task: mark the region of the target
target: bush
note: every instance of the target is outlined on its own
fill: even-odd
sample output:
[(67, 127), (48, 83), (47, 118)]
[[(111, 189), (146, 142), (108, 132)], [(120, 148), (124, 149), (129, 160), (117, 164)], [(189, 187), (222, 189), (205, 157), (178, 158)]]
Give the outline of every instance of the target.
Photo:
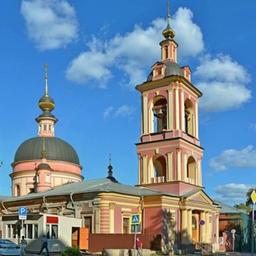
[(63, 253), (62, 252), (62, 256), (78, 256), (80, 255), (80, 251), (79, 248), (73, 247), (66, 247)]

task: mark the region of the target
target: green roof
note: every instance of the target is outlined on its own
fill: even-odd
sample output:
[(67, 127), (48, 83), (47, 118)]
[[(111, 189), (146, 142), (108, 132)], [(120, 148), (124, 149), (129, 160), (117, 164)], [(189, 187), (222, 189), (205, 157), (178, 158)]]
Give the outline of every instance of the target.
[(24, 161), (29, 160), (35, 160), (42, 159), (42, 153), (45, 149), (46, 153), (46, 158), (49, 160), (53, 160), (64, 161), (74, 163), (79, 165), (80, 164), (78, 156), (76, 152), (72, 146), (63, 140), (59, 138), (55, 137), (36, 137), (29, 139), (22, 143), (17, 150), (14, 158), (14, 162)]
[(247, 213), (242, 210), (237, 209), (222, 202), (218, 201), (218, 203), (221, 207), (220, 213), (229, 213), (238, 214), (242, 214)]
[(24, 196), (16, 197), (12, 197), (5, 200), (6, 202), (15, 201), (29, 200), (38, 198), (56, 196), (75, 194), (88, 193), (101, 193), (103, 192), (116, 193), (135, 196), (163, 195), (178, 197), (172, 194), (141, 187), (137, 187), (129, 185), (125, 185), (120, 183), (116, 183), (106, 178), (103, 179), (98, 179), (86, 181), (71, 183), (59, 186), (45, 192), (33, 193)]

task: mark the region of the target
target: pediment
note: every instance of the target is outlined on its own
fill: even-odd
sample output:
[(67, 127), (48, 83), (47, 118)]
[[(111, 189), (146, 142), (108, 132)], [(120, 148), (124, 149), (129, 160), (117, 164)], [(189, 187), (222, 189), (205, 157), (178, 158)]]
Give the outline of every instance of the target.
[(199, 191), (198, 191), (186, 197), (186, 201), (189, 202), (194, 203), (205, 204), (212, 205), (214, 203), (212, 199), (202, 190), (201, 190)]

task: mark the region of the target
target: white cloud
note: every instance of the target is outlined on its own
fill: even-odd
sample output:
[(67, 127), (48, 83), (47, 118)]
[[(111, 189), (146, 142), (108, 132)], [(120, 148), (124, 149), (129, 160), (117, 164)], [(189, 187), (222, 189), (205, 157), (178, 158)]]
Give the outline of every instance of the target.
[(202, 59), (200, 64), (197, 68), (195, 74), (198, 78), (199, 82), (197, 84), (198, 88), (202, 91), (204, 95), (200, 101), (200, 106), (202, 110), (207, 111), (223, 111), (239, 107), (246, 102), (251, 98), (251, 92), (246, 86), (250, 81), (250, 77), (248, 73), (245, 68), (235, 61), (229, 56), (223, 55), (219, 55), (215, 58), (211, 58), (209, 55)]
[(69, 44), (72, 40), (76, 39), (78, 31), (78, 25), (74, 8), (65, 0), (23, 0), (21, 4), (21, 13), (25, 20), (29, 37), (31, 39), (34, 41), (38, 49), (43, 50), (54, 49), (64, 47)]
[(215, 157), (210, 160), (210, 167), (217, 171), (224, 171), (230, 168), (255, 168), (256, 166), (256, 151), (252, 145), (249, 145), (243, 149), (239, 150), (233, 149), (228, 149), (222, 152), (219, 156)]
[(246, 200), (246, 194), (250, 188), (254, 187), (256, 186), (246, 184), (242, 184), (228, 183), (230, 184), (221, 185), (215, 188), (216, 198), (217, 200), (224, 201), (232, 205), (232, 204), (239, 203), (244, 203)]
[[(134, 86), (138, 83), (145, 81), (147, 75), (145, 72), (155, 61), (160, 59), (160, 50), (159, 43), (163, 38), (161, 33), (167, 22), (163, 19), (156, 19), (146, 28), (135, 24), (133, 31), (122, 35), (117, 35), (108, 41), (104, 42), (99, 39), (95, 38), (88, 44), (89, 50), (79, 54), (70, 64), (66, 72), (66, 76), (68, 79), (80, 84), (84, 84), (91, 80), (102, 83), (102, 78), (105, 85), (112, 74), (110, 69), (116, 68), (122, 71), (128, 79), (128, 83), (130, 86)], [(200, 29), (193, 21), (193, 14), (188, 8), (179, 8), (173, 18), (173, 26), (174, 30), (177, 30), (177, 43), (182, 42), (180, 46), (180, 54), (181, 58), (195, 56), (204, 50), (204, 46), (202, 33)], [(95, 71), (91, 70), (100, 70), (99, 74), (95, 76)], [(98, 52), (98, 58), (92, 57)]]
[(121, 117), (127, 117), (132, 115), (135, 111), (135, 110), (132, 106), (126, 105), (122, 105), (121, 107), (115, 108), (111, 106), (108, 107), (104, 110), (103, 115), (104, 118), (112, 117), (116, 118)]
[(111, 106), (108, 107), (104, 110), (103, 115), (104, 118), (108, 118), (114, 110), (115, 109)]

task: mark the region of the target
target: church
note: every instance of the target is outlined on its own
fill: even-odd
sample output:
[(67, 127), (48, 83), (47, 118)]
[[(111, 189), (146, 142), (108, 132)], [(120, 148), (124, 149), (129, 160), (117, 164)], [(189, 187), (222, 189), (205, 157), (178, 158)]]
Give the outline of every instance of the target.
[[(159, 54), (162, 58), (152, 65), (152, 69), (145, 82), (136, 86), (137, 91), (141, 94), (141, 134), (136, 145), (139, 162), (138, 175), (139, 181), (136, 186), (125, 185), (115, 179), (111, 162), (106, 171), (106, 178), (91, 180), (84, 179), (81, 174), (82, 168), (79, 161), (79, 157), (75, 150), (70, 144), (55, 136), (55, 126), (57, 119), (52, 113), (55, 107), (55, 101), (49, 96), (47, 66), (45, 72), (45, 91), (38, 104), (42, 112), (36, 119), (38, 126), (38, 136), (27, 140), (20, 145), (15, 154), (10, 176), (12, 180), (12, 197), (0, 198), (1, 224), (1, 237), (18, 241), (22, 232), (29, 241), (36, 239), (45, 232), (55, 239), (59, 238), (65, 241), (67, 245), (76, 246), (94, 252), (106, 249), (126, 249), (133, 248), (134, 235), (140, 237), (143, 243), (143, 248), (167, 252), (180, 250), (184, 252), (191, 251), (203, 244), (208, 245), (211, 250), (218, 250), (219, 224), (219, 205), (205, 193), (202, 181), (202, 171), (201, 164), (203, 156), (203, 149), (200, 144), (198, 126), (198, 110), (199, 98), (203, 95), (192, 83), (190, 66), (180, 67), (177, 61), (177, 51), (178, 45), (175, 39), (175, 33), (171, 27), (171, 19), (168, 13), (166, 28), (162, 31), (163, 39), (160, 43)], [(21, 226), (18, 216), (19, 207), (26, 207), (28, 214)]]

